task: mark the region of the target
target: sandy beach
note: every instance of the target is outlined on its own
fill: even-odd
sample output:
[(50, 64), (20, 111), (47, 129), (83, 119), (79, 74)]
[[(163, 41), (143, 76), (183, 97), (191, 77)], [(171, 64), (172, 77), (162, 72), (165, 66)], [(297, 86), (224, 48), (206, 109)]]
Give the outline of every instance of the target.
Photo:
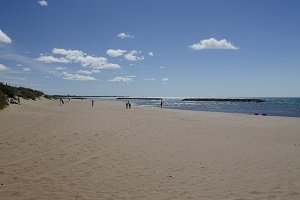
[(126, 110), (123, 102), (96, 101), (93, 109), (89, 100), (67, 100), (64, 105), (60, 105), (59, 101), (42, 99), (35, 101), (21, 101), (22, 105), (11, 105), (0, 112), (0, 199), (7, 200), (19, 199), (26, 200), (41, 199), (45, 200), (62, 199), (158, 199), (175, 199), (232, 200), (275, 199), (296, 200), (300, 199), (300, 118), (278, 117), (171, 110), (154, 108), (150, 109), (134, 107)]

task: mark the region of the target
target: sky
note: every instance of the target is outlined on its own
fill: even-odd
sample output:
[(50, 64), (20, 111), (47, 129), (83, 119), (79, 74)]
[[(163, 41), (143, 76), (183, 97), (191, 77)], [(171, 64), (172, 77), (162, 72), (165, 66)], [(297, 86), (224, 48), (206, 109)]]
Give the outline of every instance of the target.
[(300, 0), (253, 0), (249, 1), (235, 0), (94, 0), (0, 0), (0, 81), (11, 85), (28, 87), (42, 91), (48, 94), (149, 96), (172, 97), (300, 97)]

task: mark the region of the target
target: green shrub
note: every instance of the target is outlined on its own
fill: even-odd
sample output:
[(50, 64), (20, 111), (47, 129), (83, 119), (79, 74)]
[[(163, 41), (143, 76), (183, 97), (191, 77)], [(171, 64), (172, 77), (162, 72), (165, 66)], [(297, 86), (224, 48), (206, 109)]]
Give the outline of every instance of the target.
[(47, 99), (52, 99), (53, 97), (49, 95), (45, 94), (44, 93), (44, 97)]
[(7, 99), (3, 92), (0, 91), (0, 109), (2, 109), (8, 105), (7, 103)]
[(35, 100), (37, 98), (42, 96), (43, 94), (44, 96), (44, 93), (36, 90), (33, 90), (29, 88), (19, 87), (18, 90), (17, 95), (24, 98), (25, 99), (30, 99)]
[(5, 85), (2, 83), (0, 83), (0, 91), (1, 91), (10, 98), (14, 97), (16, 95), (17, 89), (17, 88), (7, 85)]

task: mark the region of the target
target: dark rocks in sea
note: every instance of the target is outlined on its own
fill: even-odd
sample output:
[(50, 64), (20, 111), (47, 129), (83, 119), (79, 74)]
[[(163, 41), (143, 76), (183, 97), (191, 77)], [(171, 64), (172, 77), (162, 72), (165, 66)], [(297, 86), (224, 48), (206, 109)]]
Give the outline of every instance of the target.
[(206, 102), (210, 101), (221, 102), (252, 102), (257, 103), (264, 102), (267, 100), (261, 99), (253, 99), (247, 98), (247, 99), (231, 98), (184, 98), (186, 99), (182, 99), (182, 101), (199, 101)]

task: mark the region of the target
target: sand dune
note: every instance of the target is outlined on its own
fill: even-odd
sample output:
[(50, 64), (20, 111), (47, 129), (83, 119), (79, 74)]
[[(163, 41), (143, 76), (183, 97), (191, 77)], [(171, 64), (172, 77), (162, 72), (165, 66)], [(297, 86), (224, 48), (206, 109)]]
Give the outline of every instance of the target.
[(300, 118), (252, 116), (248, 115), (152, 109), (142, 109), (134, 107), (130, 110), (126, 110), (122, 102), (95, 102), (93, 109), (90, 101), (72, 100), (60, 105), (58, 101), (42, 100), (33, 101), (22, 101), (22, 105), (10, 105), (7, 109), (0, 111), (0, 200), (17, 199), (147, 199), (218, 199), (222, 200), (283, 199), (296, 200), (300, 199)]

